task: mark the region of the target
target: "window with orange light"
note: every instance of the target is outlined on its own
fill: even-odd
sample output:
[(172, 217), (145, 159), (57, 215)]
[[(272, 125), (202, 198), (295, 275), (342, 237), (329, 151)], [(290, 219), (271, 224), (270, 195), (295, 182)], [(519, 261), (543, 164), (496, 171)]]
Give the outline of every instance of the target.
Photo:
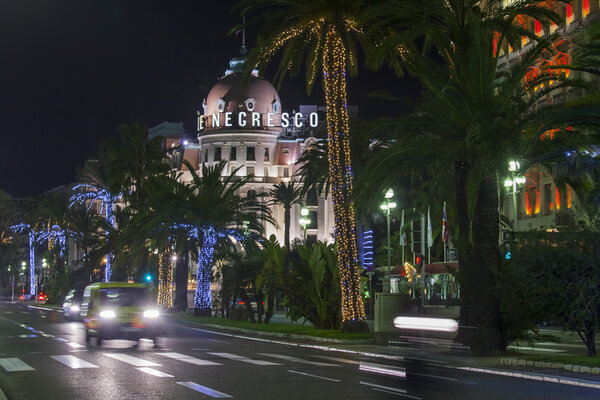
[(566, 22), (568, 26), (574, 19), (574, 17), (573, 6), (569, 4), (567, 6), (566, 4), (565, 10)]
[(590, 11), (590, 7), (589, 0), (582, 0), (582, 17), (585, 18), (586, 18)]
[(534, 25), (534, 31), (537, 36), (541, 36), (542, 32), (542, 28), (541, 23), (539, 20), (535, 20)]

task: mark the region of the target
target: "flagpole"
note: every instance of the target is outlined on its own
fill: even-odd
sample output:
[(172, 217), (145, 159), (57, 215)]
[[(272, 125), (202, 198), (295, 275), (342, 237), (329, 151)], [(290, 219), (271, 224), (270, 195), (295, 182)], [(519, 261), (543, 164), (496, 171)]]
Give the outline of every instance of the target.
[(402, 209), (401, 217), (400, 236), (400, 242), (402, 254), (402, 267), (404, 266), (405, 258), (405, 240), (403, 231), (404, 227), (404, 209)]
[(446, 230), (447, 228), (446, 223), (447, 225), (446, 218), (446, 202), (443, 202), (443, 232), (442, 236), (443, 244), (443, 250), (444, 252), (443, 257), (443, 261), (447, 263), (447, 245), (446, 240), (447, 234)]

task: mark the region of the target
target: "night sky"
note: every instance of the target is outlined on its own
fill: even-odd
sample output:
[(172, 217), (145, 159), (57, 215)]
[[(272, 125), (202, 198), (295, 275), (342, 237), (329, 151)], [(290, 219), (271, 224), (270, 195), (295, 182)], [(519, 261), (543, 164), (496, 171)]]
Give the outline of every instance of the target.
[[(76, 168), (96, 153), (103, 139), (118, 135), (117, 127), (123, 123), (139, 122), (151, 127), (164, 121), (183, 122), (187, 136), (195, 137), (195, 113), (213, 85), (224, 72), (230, 59), (240, 53), (241, 37), (229, 36), (228, 31), (241, 20), (231, 12), (234, 1), (179, 0), (151, 1), (81, 0), (0, 0), (0, 189), (16, 196), (37, 195), (56, 186), (74, 181)], [(405, 96), (415, 88), (412, 81), (397, 78), (389, 71), (374, 73), (362, 68), (358, 77), (351, 81), (349, 103), (359, 105), (361, 117), (393, 116), (403, 112), (402, 106), (367, 97), (368, 92), (384, 89), (397, 96)], [(302, 72), (296, 79), (286, 79), (279, 93), (284, 111), (289, 111), (301, 104), (323, 104), (319, 89), (307, 97)], [(249, 47), (254, 43), (256, 28), (249, 27), (246, 34)], [(267, 71), (266, 78), (273, 78)]]

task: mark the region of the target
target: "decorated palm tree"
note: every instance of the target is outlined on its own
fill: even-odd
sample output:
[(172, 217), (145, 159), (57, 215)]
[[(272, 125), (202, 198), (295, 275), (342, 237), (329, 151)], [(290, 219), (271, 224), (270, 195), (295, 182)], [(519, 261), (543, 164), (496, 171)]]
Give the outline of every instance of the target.
[(275, 79), (280, 83), (287, 73), (298, 74), (304, 62), (306, 72), (307, 88), (310, 93), (320, 73), (327, 111), (329, 179), (331, 183), (335, 224), (335, 234), (340, 272), (342, 321), (342, 331), (361, 331), (368, 330), (360, 288), (355, 228), (355, 211), (352, 197), (353, 189), (353, 175), (350, 150), (347, 93), (347, 75), (355, 76), (358, 69), (358, 43), (368, 53), (373, 45), (357, 19), (366, 2), (359, 0), (309, 0), (300, 2), (291, 0), (242, 0), (237, 7), (242, 14), (254, 16), (251, 21), (261, 25), (257, 45), (249, 54), (247, 67), (263, 69), (276, 54), (281, 53), (281, 58)]
[(291, 213), (291, 209), (294, 204), (301, 204), (302, 200), (302, 188), (296, 185), (295, 181), (291, 181), (287, 183), (283, 182), (274, 185), (269, 191), (269, 196), (271, 197), (270, 204), (274, 204), (281, 205), (284, 210), (284, 244), (286, 248), (290, 249), (290, 235)]
[[(395, 27), (398, 34), (389, 37), (381, 47), (382, 52), (402, 52), (405, 67), (423, 83), (423, 98), (414, 114), (404, 119), (394, 127), (403, 132), (402, 140), (390, 147), (386, 160), (397, 168), (407, 171), (421, 168), (435, 171), (440, 178), (454, 181), (458, 231), (455, 241), (459, 248), (461, 292), (461, 325), (477, 327), (467, 340), (477, 354), (493, 353), (505, 348), (494, 277), (499, 271), (498, 239), (499, 235), (499, 219), (498, 176), (506, 171), (507, 161), (524, 153), (523, 132), (535, 102), (561, 84), (549, 85), (557, 80), (557, 75), (542, 72), (536, 79), (529, 79), (527, 73), (544, 51), (552, 52), (552, 37), (538, 37), (519, 22), (532, 17), (548, 27), (550, 21), (560, 23), (558, 16), (541, 1), (524, 1), (505, 6), (502, 1), (446, 0), (409, 1), (391, 1), (372, 7), (371, 12), (389, 26)], [(502, 50), (522, 47), (523, 37), (532, 44), (518, 63), (500, 69), (498, 63)], [(435, 62), (426, 57), (431, 49), (440, 56)], [(542, 82), (548, 89), (535, 91)]]

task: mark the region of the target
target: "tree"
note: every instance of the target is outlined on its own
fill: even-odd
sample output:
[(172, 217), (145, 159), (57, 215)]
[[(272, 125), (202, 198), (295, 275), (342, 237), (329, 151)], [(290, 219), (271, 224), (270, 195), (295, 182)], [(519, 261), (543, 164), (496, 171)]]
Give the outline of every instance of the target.
[(142, 234), (138, 236), (138, 241), (153, 238), (163, 245), (158, 247), (166, 248), (167, 243), (174, 243), (177, 249), (176, 288), (175, 308), (179, 310), (187, 305), (187, 258), (192, 250), (198, 256), (197, 286), (194, 299), (194, 312), (198, 315), (210, 315), (212, 302), (210, 286), (211, 282), (215, 248), (219, 242), (229, 241), (233, 238), (242, 243), (253, 240), (253, 236), (262, 232), (261, 221), (273, 222), (267, 206), (253, 197), (241, 197), (236, 193), (250, 178), (239, 179), (235, 170), (229, 175), (222, 175), (227, 162), (222, 162), (213, 167), (202, 166), (201, 176), (196, 172), (191, 164), (185, 162), (191, 174), (191, 182), (181, 184), (176, 176), (159, 176), (148, 179), (142, 189), (144, 201), (131, 203), (135, 211), (134, 220), (136, 225), (142, 227)]
[(290, 213), (291, 209), (294, 204), (301, 204), (302, 200), (302, 188), (297, 186), (294, 180), (289, 182), (281, 182), (273, 186), (269, 191), (269, 195), (271, 198), (270, 204), (273, 205), (278, 204), (282, 206), (284, 210), (284, 244), (289, 250), (290, 242), (290, 230), (291, 218)]
[(335, 237), (337, 245), (340, 274), (342, 325), (344, 331), (368, 331), (361, 293), (358, 267), (355, 228), (355, 213), (353, 201), (353, 177), (349, 139), (346, 75), (356, 76), (358, 67), (358, 42), (368, 53), (373, 45), (357, 18), (366, 3), (361, 0), (311, 0), (299, 2), (291, 0), (242, 0), (236, 8), (243, 14), (257, 15), (253, 21), (261, 26), (257, 47), (250, 52), (247, 65), (249, 69), (256, 67), (262, 69), (282, 49), (282, 55), (275, 79), (280, 83), (289, 71), (293, 76), (299, 72), (305, 60), (307, 91), (311, 91), (320, 70), (327, 109), (329, 179), (331, 183), (335, 223)]
[(524, 234), (517, 242), (507, 269), (507, 275), (502, 278), (506, 281), (503, 305), (507, 321), (514, 321), (515, 317), (511, 312), (512, 308), (507, 307), (514, 303), (514, 299), (519, 299), (519, 313), (531, 322), (552, 321), (562, 324), (565, 328), (576, 332), (588, 348), (588, 356), (595, 357), (597, 353), (595, 345), (595, 336), (600, 327), (600, 220), (596, 218), (577, 227), (550, 233), (544, 232)]
[[(455, 241), (459, 249), (461, 293), (461, 326), (476, 326), (476, 334), (468, 335), (464, 330), (460, 333), (476, 354), (490, 354), (504, 349), (506, 344), (500, 330), (500, 317), (495, 285), (495, 275), (499, 268), (498, 240), (499, 236), (498, 195), (498, 175), (505, 171), (507, 161), (522, 154), (522, 133), (533, 103), (548, 92), (533, 89), (537, 84), (557, 78), (550, 73), (542, 74), (535, 81), (526, 79), (528, 67), (546, 51), (550, 51), (553, 37), (539, 38), (520, 22), (532, 17), (546, 26), (551, 22), (560, 23), (558, 16), (541, 1), (515, 2), (505, 7), (502, 1), (445, 0), (409, 1), (391, 1), (375, 5), (369, 12), (380, 20), (382, 25), (392, 27), (397, 34), (389, 35), (371, 62), (380, 64), (391, 52), (400, 53), (405, 66), (423, 85), (422, 99), (414, 115), (402, 119), (400, 125), (405, 137), (389, 149), (386, 166), (388, 171), (427, 167), (436, 171), (440, 179), (450, 179), (454, 182), (457, 210), (458, 234)], [(533, 43), (521, 62), (500, 70), (497, 62), (503, 46), (521, 47), (523, 36)]]
[(308, 246), (302, 245), (297, 247), (297, 257), (290, 257), (290, 271), (286, 273), (284, 287), (284, 303), (289, 309), (288, 313), (292, 320), (303, 318), (309, 321), (318, 329), (339, 329), (341, 320), (340, 307), (340, 290), (338, 284), (338, 274), (336, 250), (334, 245), (322, 242), (318, 242)]

